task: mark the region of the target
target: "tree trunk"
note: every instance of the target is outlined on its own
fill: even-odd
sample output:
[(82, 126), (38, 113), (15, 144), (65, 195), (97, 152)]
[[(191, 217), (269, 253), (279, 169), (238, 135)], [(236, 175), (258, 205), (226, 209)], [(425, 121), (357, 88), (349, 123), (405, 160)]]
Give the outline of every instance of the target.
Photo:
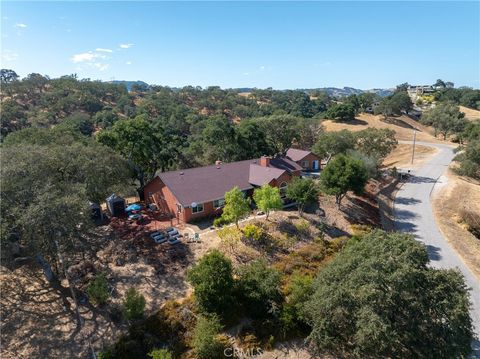
[(79, 311), (77, 298), (76, 297), (74, 289), (68, 277), (68, 276), (65, 264), (63, 259), (63, 255), (61, 254), (57, 240), (55, 240), (55, 244), (57, 249), (57, 253), (59, 260), (60, 263), (69, 287), (71, 294), (73, 300), (75, 304), (75, 309), (77, 318), (77, 327), (80, 328), (82, 324), (82, 318)]

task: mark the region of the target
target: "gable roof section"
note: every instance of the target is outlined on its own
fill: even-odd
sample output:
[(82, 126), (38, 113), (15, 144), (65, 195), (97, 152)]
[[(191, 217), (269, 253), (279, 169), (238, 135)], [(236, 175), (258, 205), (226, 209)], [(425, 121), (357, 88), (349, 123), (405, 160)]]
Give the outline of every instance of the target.
[(249, 169), (254, 160), (246, 160), (235, 162), (222, 164), (218, 166), (214, 165), (161, 173), (159, 177), (162, 181), (170, 190), (182, 206), (187, 207), (191, 206), (192, 202), (202, 203), (212, 201), (224, 197), (225, 193), (236, 186), (241, 190), (247, 190), (253, 188), (249, 181)]
[(296, 171), (301, 171), (302, 167), (294, 161), (288, 158), (284, 157), (276, 157), (271, 159), (270, 160), (270, 165), (276, 168), (285, 170), (289, 172), (290, 173)]
[(274, 179), (280, 177), (285, 171), (285, 170), (273, 167), (266, 167), (256, 164), (250, 164), (249, 173), (249, 183), (250, 183), (256, 186), (261, 186), (269, 183)]
[(286, 156), (290, 158), (291, 160), (296, 162), (299, 161), (300, 161), (308, 155), (311, 154), (311, 151), (300, 150), (298, 149), (289, 148), (286, 153)]

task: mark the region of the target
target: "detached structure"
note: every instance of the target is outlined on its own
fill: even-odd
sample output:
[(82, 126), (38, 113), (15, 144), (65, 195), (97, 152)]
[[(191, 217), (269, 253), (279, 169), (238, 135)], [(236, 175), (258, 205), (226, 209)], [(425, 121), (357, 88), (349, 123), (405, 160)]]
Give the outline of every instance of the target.
[(113, 194), (106, 199), (107, 207), (110, 213), (113, 217), (116, 217), (121, 216), (125, 214), (125, 200), (121, 197), (120, 197), (115, 194)]
[[(264, 156), (259, 159), (247, 160), (229, 163), (218, 161), (214, 165), (162, 173), (157, 176), (144, 187), (144, 193), (147, 203), (155, 203), (159, 210), (174, 217), (183, 222), (188, 222), (194, 219), (220, 214), (225, 202), (224, 197), (226, 192), (230, 191), (233, 187), (237, 187), (247, 195), (251, 196), (255, 187), (259, 187), (265, 184), (279, 188), (281, 195), (285, 198), (285, 192), (289, 182), (295, 177), (299, 177), (303, 168), (297, 161), (289, 157), (287, 152), (287, 156), (278, 156), (273, 158)], [(319, 159), (311, 157), (312, 153), (308, 151), (301, 151), (308, 154), (299, 161), (316, 161), (319, 167)]]

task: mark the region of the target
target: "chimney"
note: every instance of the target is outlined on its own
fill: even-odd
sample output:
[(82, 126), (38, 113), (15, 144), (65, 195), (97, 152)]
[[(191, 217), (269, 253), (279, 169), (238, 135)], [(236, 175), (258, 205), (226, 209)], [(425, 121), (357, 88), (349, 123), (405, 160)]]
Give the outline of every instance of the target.
[(260, 159), (260, 166), (267, 167), (269, 167), (270, 163), (270, 157), (266, 156), (262, 156)]

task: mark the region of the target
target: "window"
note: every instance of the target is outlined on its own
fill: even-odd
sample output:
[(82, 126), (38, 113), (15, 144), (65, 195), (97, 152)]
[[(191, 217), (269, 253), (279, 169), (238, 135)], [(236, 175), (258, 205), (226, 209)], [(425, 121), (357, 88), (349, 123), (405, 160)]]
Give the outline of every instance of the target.
[(301, 164), (302, 168), (307, 169), (309, 166), (309, 161), (302, 161)]
[(224, 206), (225, 204), (225, 200), (224, 198), (220, 198), (222, 199), (214, 200), (213, 203), (214, 208), (219, 208)]
[(279, 187), (280, 191), (280, 194), (282, 198), (285, 198), (286, 196), (287, 184), (286, 182), (282, 182)]
[(192, 213), (198, 213), (203, 212), (203, 205), (204, 204), (200, 203), (198, 204), (194, 207), (192, 207)]
[(180, 213), (182, 212), (182, 205), (181, 204), (177, 204), (177, 212)]

